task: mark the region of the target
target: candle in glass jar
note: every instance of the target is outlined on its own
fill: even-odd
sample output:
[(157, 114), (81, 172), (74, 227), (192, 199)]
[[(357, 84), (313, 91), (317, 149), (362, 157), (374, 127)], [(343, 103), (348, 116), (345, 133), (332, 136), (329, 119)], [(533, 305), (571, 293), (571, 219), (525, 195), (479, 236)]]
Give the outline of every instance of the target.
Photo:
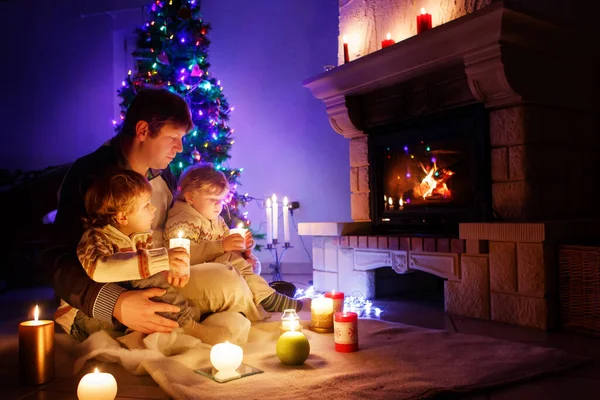
[(82, 377), (78, 385), (77, 394), (79, 400), (113, 400), (117, 394), (117, 383), (113, 375), (109, 373), (100, 373), (96, 367), (93, 373), (89, 373)]
[(28, 385), (39, 385), (48, 382), (54, 378), (54, 322), (50, 320), (39, 320), (39, 308), (36, 304), (34, 311), (34, 320), (25, 321), (20, 323), (18, 331), (19, 339), (19, 379), (21, 384)]
[[(170, 249), (180, 247), (185, 248), (188, 253), (189, 256), (190, 254), (190, 240), (186, 238), (183, 238), (183, 232), (179, 230), (178, 234), (178, 238), (171, 238), (169, 241), (169, 247)], [(190, 266), (188, 262), (187, 269), (187, 273), (184, 274), (184, 276), (189, 276), (190, 272)]]
[(295, 310), (296, 309), (285, 309), (281, 318), (281, 324), (280, 329), (281, 333), (293, 330), (300, 331), (303, 329), (300, 323), (300, 319)]
[(325, 297), (327, 298), (331, 298), (333, 301), (333, 311), (334, 313), (338, 312), (342, 312), (344, 309), (344, 300), (345, 296), (343, 292), (337, 292), (333, 290), (330, 292), (325, 293)]
[(321, 333), (333, 332), (333, 299), (325, 297), (320, 298), (314, 298), (311, 303), (311, 323), (308, 329)]
[(337, 312), (334, 316), (334, 336), (335, 350), (339, 352), (353, 352), (358, 350), (358, 317), (356, 312)]

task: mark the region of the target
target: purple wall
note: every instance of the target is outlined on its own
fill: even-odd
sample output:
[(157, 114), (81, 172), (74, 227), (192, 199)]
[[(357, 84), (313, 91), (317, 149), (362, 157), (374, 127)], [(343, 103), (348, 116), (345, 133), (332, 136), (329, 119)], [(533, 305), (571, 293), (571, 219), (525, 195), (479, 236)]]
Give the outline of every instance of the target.
[[(229, 124), (236, 130), (231, 166), (244, 167), (241, 191), (260, 198), (276, 193), (301, 202), (301, 208), (295, 212), (295, 221), (350, 221), (349, 194), (348, 142), (329, 127), (323, 105), (302, 86), (302, 80), (322, 72), (324, 64), (336, 64), (338, 25), (338, 2), (317, 0), (303, 1), (227, 1), (207, 0), (203, 2), (204, 19), (212, 24), (210, 58), (212, 74), (222, 81), (225, 94), (235, 109)], [(93, 150), (113, 135), (111, 121), (119, 108), (115, 91), (133, 62), (124, 47), (133, 29), (142, 19), (139, 0), (68, 1), (54, 2), (31, 0), (0, 3), (0, 31), (5, 38), (18, 35), (23, 45), (17, 45), (14, 39), (5, 42), (2, 67), (2, 98), (0, 110), (3, 140), (11, 146), (0, 146), (0, 168), (38, 169), (71, 161)], [(292, 234), (292, 242), (295, 247), (285, 257), (288, 262), (309, 262), (297, 236)], [(264, 212), (255, 201), (248, 209), (255, 226), (264, 228)], [(305, 237), (305, 243), (310, 251), (310, 239)], [(27, 29), (23, 25), (23, 16), (27, 16)], [(268, 253), (260, 257), (270, 262)]]

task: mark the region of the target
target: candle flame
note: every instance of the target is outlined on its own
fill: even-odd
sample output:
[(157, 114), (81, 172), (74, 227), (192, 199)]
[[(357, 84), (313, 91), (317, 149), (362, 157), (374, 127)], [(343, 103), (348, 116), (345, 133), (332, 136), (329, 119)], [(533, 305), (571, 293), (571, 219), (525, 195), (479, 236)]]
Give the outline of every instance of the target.
[(335, 290), (332, 290), (331, 293), (333, 296), (335, 294)]
[(399, 200), (399, 206), (400, 206), (402, 207), (404, 203), (402, 196)]
[(39, 308), (37, 304), (36, 305), (34, 309), (34, 320), (37, 321), (38, 321), (39, 315)]
[(183, 232), (180, 230), (178, 233), (178, 237), (180, 240), (183, 236)]
[(296, 331), (299, 327), (299, 322), (297, 321), (291, 321), (289, 325), (289, 328), (291, 332), (292, 332)]
[(276, 194), (273, 194), (271, 198), (272, 198), (273, 205), (274, 204), (278, 203), (277, 202), (277, 198)]
[(98, 374), (99, 372), (98, 368), (96, 367), (95, 366), (94, 373)]
[(425, 8), (421, 8), (421, 14), (426, 14)]
[(388, 32), (386, 36), (387, 41), (388, 40), (391, 40), (391, 34)]
[(271, 208), (271, 199), (269, 198), (267, 198), (266, 202), (266, 206), (267, 208)]
[(343, 43), (347, 43), (346, 44), (348, 43), (347, 36), (345, 35), (343, 35)]
[(388, 198), (388, 203), (389, 205), (393, 205), (393, 198), (391, 197)]
[(287, 207), (289, 202), (287, 196), (285, 196), (283, 200), (283, 206), (286, 207)]

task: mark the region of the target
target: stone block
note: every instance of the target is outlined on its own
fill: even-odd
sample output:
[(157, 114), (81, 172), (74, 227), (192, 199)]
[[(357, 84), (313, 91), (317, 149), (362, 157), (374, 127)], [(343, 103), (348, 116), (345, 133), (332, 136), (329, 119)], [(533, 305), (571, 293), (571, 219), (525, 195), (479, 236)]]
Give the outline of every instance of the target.
[(338, 274), (330, 272), (318, 271), (314, 270), (313, 273), (313, 284), (316, 291), (323, 292), (334, 290), (339, 291), (338, 282)]
[(341, 236), (340, 239), (340, 247), (349, 247), (349, 236)]
[(489, 320), (490, 316), (489, 270), (487, 257), (462, 255), (461, 258), (461, 272), (462, 280), (459, 282), (449, 281), (445, 281), (445, 308), (448, 313), (470, 317)]
[(367, 247), (373, 249), (377, 249), (378, 247), (378, 237), (374, 236), (368, 236), (367, 239)]
[(489, 250), (489, 242), (486, 240), (467, 239), (465, 242), (465, 253), (468, 254), (478, 255), (479, 254), (488, 254)]
[(325, 270), (324, 255), (324, 242), (323, 244), (324, 237), (316, 236), (312, 238), (312, 249), (313, 269), (323, 271)]
[(368, 192), (370, 191), (369, 184), (369, 169), (368, 165), (363, 167), (359, 167), (358, 170), (358, 191), (361, 192)]
[(350, 155), (349, 159), (351, 167), (359, 167), (368, 165), (368, 147), (367, 136), (356, 138), (352, 138), (350, 141)]
[(399, 248), (400, 250), (409, 251), (411, 248), (410, 242), (410, 238), (408, 237), (399, 237)]
[(491, 241), (489, 257), (490, 261), (490, 287), (492, 292), (507, 293), (516, 293), (517, 289), (517, 273), (516, 244), (513, 242), (501, 242)]
[(389, 246), (388, 237), (382, 236), (384, 237), (377, 237), (377, 248), (380, 249), (389, 249)]
[(496, 110), (490, 111), (490, 141), (492, 147), (509, 146), (540, 141), (542, 130), (542, 120), (538, 109), (533, 106), (517, 106)]
[(354, 249), (339, 248), (338, 251), (338, 282), (341, 290), (343, 291), (343, 281), (352, 279), (355, 273), (354, 268)]
[(399, 248), (399, 238), (394, 236), (388, 238), (388, 248), (391, 250), (398, 250)]
[(508, 180), (508, 152), (506, 146), (501, 148), (496, 148), (491, 150), (491, 175), (493, 181), (504, 181)]
[(450, 251), (450, 239), (443, 238), (439, 238), (438, 240), (437, 238), (437, 251), (440, 252), (445, 253), (449, 253)]
[(436, 250), (436, 239), (434, 238), (424, 238), (423, 247), (424, 251), (427, 252), (435, 252)]
[(358, 248), (368, 248), (368, 237), (366, 236), (359, 236), (358, 239)]
[(353, 193), (359, 192), (358, 177), (358, 168), (356, 167), (351, 167), (350, 170), (350, 191)]
[(421, 238), (417, 238), (413, 237), (410, 239), (411, 245), (411, 246), (410, 250), (416, 252), (422, 252), (423, 250), (423, 239)]
[(369, 221), (370, 219), (369, 197), (369, 193), (351, 193), (351, 216), (354, 221)]
[(459, 254), (464, 253), (465, 249), (465, 241), (462, 239), (451, 239), (450, 244), (450, 252), (453, 253), (457, 253)]
[(525, 297), (513, 294), (491, 293), (491, 319), (494, 321), (529, 327), (544, 329), (551, 328), (548, 324), (548, 312), (547, 301), (544, 299)]
[(499, 217), (505, 220), (522, 221), (535, 216), (536, 212), (539, 214), (540, 209), (538, 199), (538, 195), (535, 184), (530, 181), (517, 181), (515, 182), (501, 182), (492, 184), (492, 205)]
[(324, 270), (330, 272), (338, 272), (338, 263), (337, 256), (339, 245), (339, 237), (335, 236), (329, 236), (323, 238), (324, 264)]
[(528, 296), (541, 298), (545, 296), (546, 288), (546, 274), (543, 243), (517, 243), (517, 260), (518, 282), (518, 290), (519, 294)]
[(358, 236), (349, 236), (349, 247), (356, 248), (358, 247)]

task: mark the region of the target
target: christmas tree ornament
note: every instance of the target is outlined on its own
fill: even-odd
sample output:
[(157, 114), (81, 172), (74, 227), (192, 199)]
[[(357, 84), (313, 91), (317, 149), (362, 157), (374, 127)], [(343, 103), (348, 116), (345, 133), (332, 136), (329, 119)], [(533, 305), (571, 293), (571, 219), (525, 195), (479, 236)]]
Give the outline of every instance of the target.
[(202, 71), (199, 66), (198, 64), (194, 64), (191, 71), (191, 76), (194, 77), (199, 77), (202, 75)]
[(193, 159), (197, 162), (199, 162), (201, 159), (201, 155), (199, 151), (198, 151), (195, 146), (194, 149), (191, 153)]
[(161, 64), (166, 65), (170, 65), (169, 58), (165, 51), (163, 49), (160, 54), (157, 57), (157, 59)]

